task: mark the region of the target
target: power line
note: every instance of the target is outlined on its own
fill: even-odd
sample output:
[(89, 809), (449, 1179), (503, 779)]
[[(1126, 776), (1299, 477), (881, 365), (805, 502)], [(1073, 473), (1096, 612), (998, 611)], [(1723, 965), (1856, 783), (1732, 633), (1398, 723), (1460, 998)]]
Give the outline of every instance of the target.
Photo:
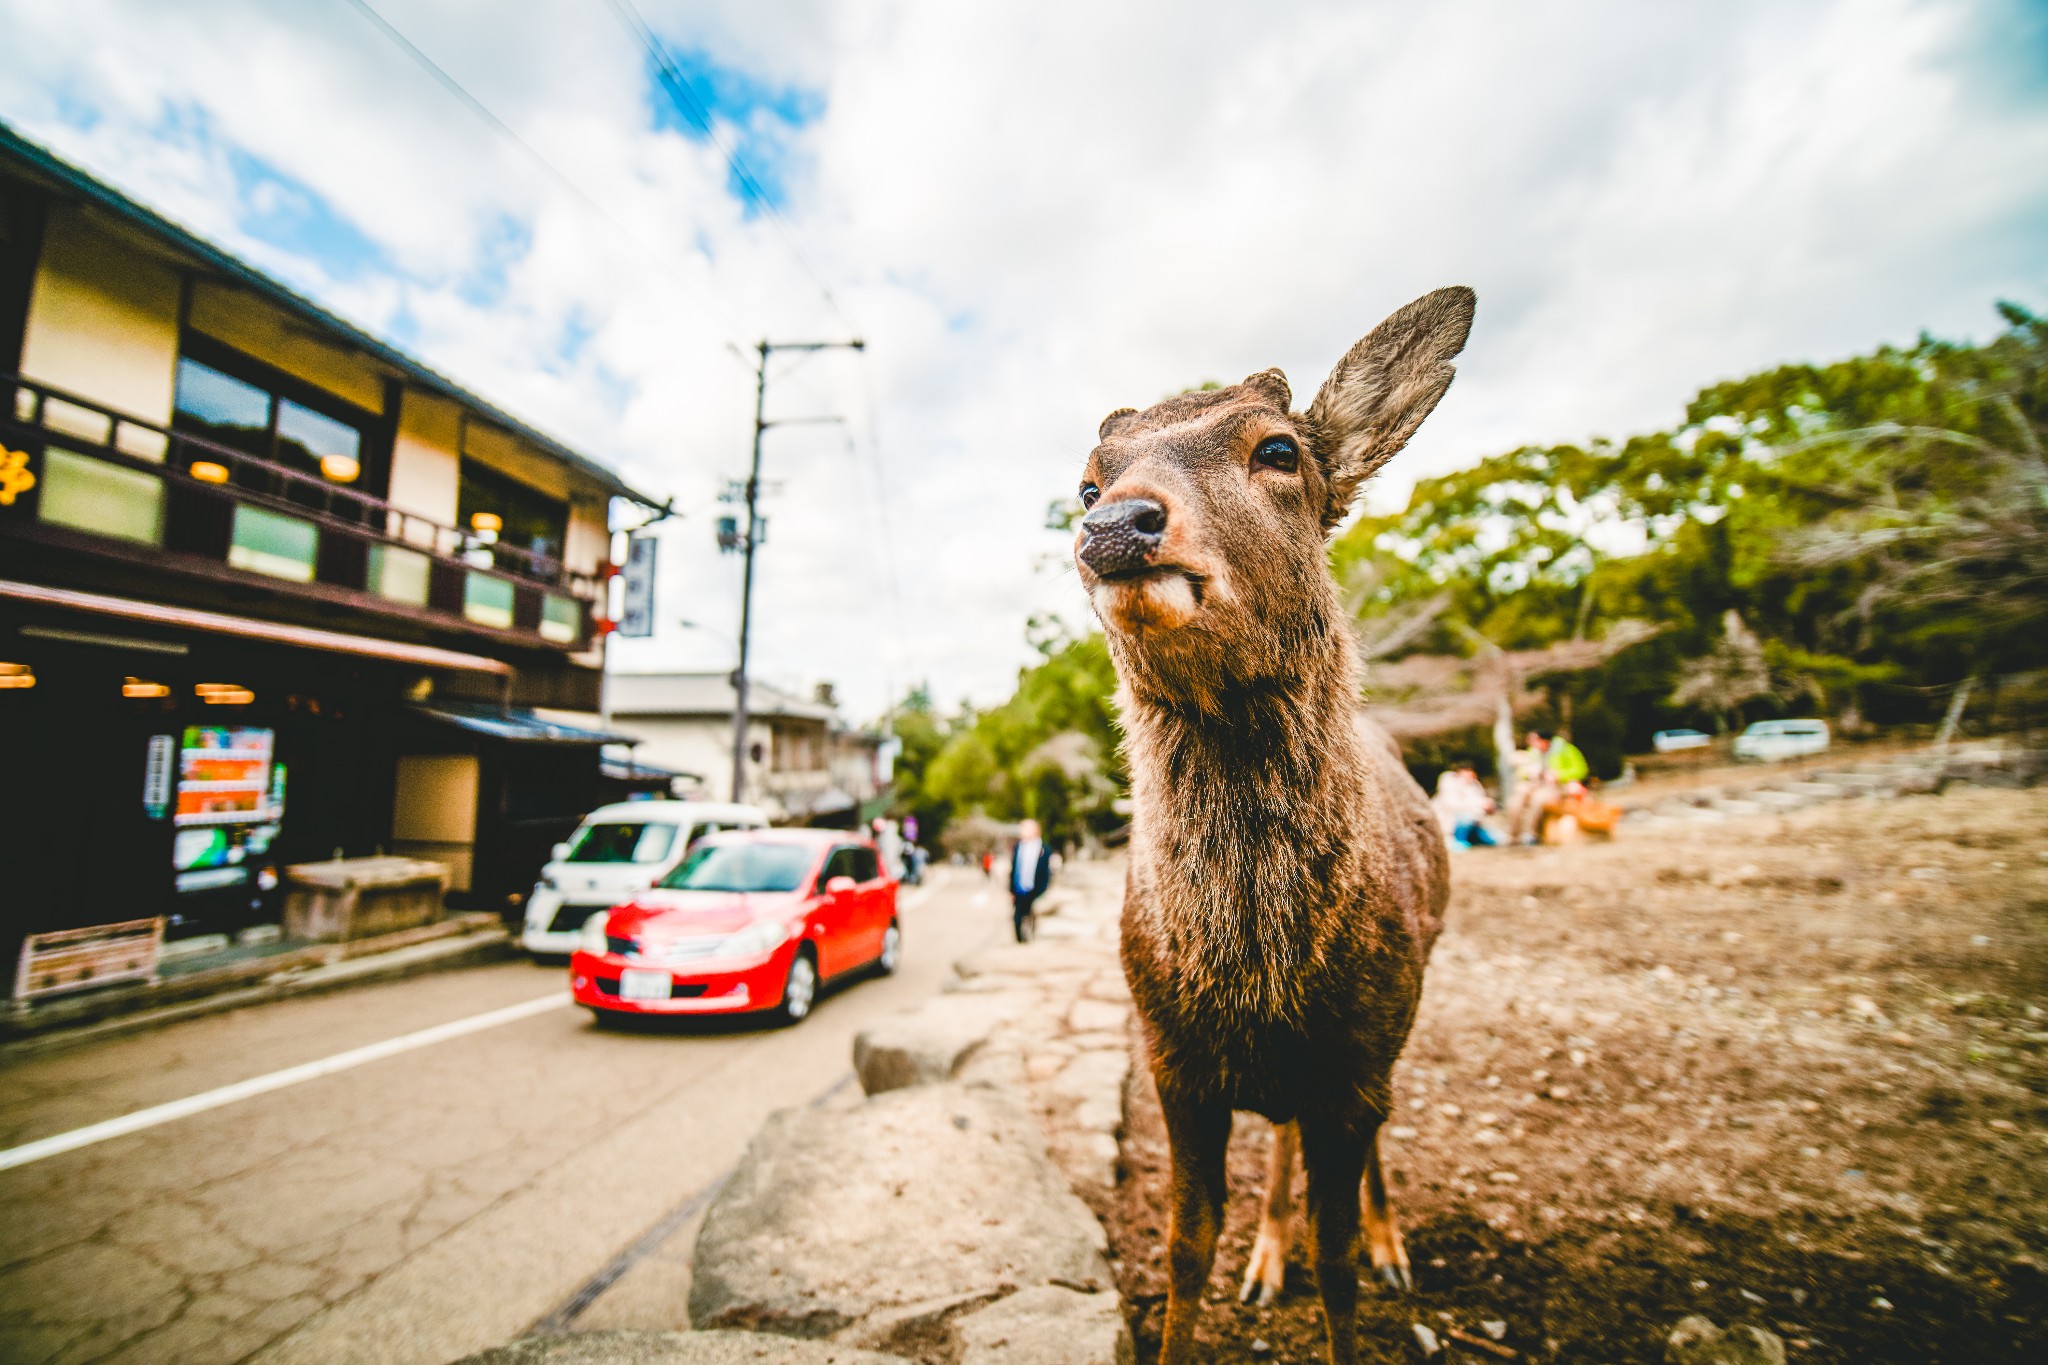
[(738, 362), (751, 368), (745, 353), (731, 337), (740, 330), (714, 295), (682, 272), (674, 263), (644, 242), (465, 87), (392, 24), (366, 0), (346, 1), (426, 73), (488, 126), (517, 146), (538, 168), (623, 239), (703, 300), (730, 331), (722, 340), (725, 348)]
[(812, 279), (832, 313), (852, 334), (860, 331), (842, 309), (828, 281), (804, 251), (793, 230), (735, 144), (729, 146), (721, 139), (710, 103), (702, 99), (630, 0), (605, 0), (616, 18), (641, 45), (655, 65), (661, 83), (689, 119), (701, 125), (709, 142), (725, 159), (729, 170), (775, 224), (789, 249)]
[[(880, 547), (879, 562), (881, 584), (890, 600), (895, 641), (894, 660), (907, 669), (915, 665), (910, 647), (889, 497), (887, 474), (882, 461), (877, 415), (879, 411), (869, 354), (864, 348), (860, 354), (864, 409), (865, 445), (849, 423), (841, 435), (854, 466), (853, 475), (856, 486), (865, 484), (860, 467), (865, 452), (867, 471), (874, 476), (869, 511), (878, 526)], [(817, 389), (799, 378), (794, 386), (822, 410), (832, 405)], [(779, 376), (787, 382), (797, 367), (793, 365)], [(893, 677), (890, 686), (890, 709), (896, 702)]]

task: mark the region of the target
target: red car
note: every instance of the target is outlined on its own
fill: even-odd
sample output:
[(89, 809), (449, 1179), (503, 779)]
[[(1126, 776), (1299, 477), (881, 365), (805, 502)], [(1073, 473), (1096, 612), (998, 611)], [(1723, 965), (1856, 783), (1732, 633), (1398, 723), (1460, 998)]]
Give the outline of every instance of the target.
[(810, 1012), (822, 981), (865, 967), (893, 973), (900, 957), (901, 936), (896, 914), (897, 883), (888, 877), (873, 845), (837, 831), (778, 829), (728, 832), (707, 836), (656, 886), (588, 920), (569, 966), (573, 998), (603, 1019), (625, 1014), (660, 1015), (772, 1011), (785, 1023), (796, 1023)]

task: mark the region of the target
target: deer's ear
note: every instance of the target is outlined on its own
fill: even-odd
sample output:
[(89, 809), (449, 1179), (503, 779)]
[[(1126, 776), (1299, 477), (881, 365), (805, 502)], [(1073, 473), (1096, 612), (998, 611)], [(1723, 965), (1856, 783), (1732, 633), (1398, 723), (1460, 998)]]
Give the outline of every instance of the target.
[(1272, 368), (1249, 376), (1243, 381), (1242, 386), (1260, 393), (1273, 403), (1284, 413), (1292, 408), (1292, 392), (1284, 373), (1276, 368)]
[(1329, 486), (1323, 524), (1333, 526), (1343, 517), (1360, 486), (1404, 447), (1447, 390), (1455, 373), (1451, 358), (1463, 350), (1473, 319), (1477, 295), (1461, 285), (1434, 291), (1396, 311), (1353, 347), (1335, 367), (1307, 411)]
[(1122, 408), (1109, 413), (1100, 424), (1097, 437), (1101, 441), (1107, 441), (1124, 419), (1137, 415), (1137, 410), (1132, 408)]

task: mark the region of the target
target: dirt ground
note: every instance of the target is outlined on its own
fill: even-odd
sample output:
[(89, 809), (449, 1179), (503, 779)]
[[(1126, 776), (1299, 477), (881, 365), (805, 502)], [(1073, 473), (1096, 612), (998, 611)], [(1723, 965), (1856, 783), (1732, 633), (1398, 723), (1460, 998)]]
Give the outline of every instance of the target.
[[(1359, 1315), (1365, 1360), (1420, 1360), (1414, 1324), (1428, 1325), (1458, 1361), (1506, 1358), (1448, 1338), (1449, 1329), (1502, 1345), (1522, 1361), (1661, 1362), (1670, 1329), (1690, 1312), (1779, 1332), (1794, 1363), (2048, 1361), (2048, 791), (1964, 790), (1883, 801), (1845, 800), (1795, 813), (1622, 835), (1607, 845), (1458, 854), (1448, 930), (1435, 951), (1418, 1025), (1396, 1077), (1397, 1108), (1384, 1144), (1419, 1289), (1395, 1298), (1367, 1280)], [(1271, 1129), (1241, 1116), (1231, 1152), (1232, 1200), (1200, 1333), (1216, 1360), (1321, 1361), (1321, 1312), (1298, 1237), (1283, 1297), (1268, 1310), (1237, 1303)], [(1143, 1062), (1134, 1070), (1122, 1181), (1108, 1222), (1142, 1363), (1155, 1359), (1164, 1304), (1165, 1138)]]

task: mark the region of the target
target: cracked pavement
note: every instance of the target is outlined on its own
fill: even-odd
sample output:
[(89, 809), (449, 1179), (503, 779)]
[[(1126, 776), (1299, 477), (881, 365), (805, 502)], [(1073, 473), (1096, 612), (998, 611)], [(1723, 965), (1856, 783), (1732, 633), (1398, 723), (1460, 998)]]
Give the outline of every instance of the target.
[[(862, 1027), (936, 992), (955, 959), (1007, 935), (1008, 903), (974, 873), (938, 869), (928, 898), (905, 889), (906, 960), (898, 976), (838, 988), (795, 1030), (702, 1021), (631, 1032), (598, 1031), (582, 1009), (556, 1009), (0, 1173), (0, 1358), (10, 1362), (441, 1362), (512, 1338), (565, 1303), (604, 1266), (729, 1168), (768, 1112), (818, 1099), (848, 1074), (850, 1039)], [(564, 985), (562, 967), (510, 962), (252, 1008), (57, 1051), (0, 1058), (0, 1147), (9, 1147), (371, 1043), (532, 999)], [(630, 1273), (580, 1315), (576, 1325), (675, 1327), (685, 1323), (684, 1299)], [(669, 1268), (689, 1247), (680, 1233), (652, 1251)]]

